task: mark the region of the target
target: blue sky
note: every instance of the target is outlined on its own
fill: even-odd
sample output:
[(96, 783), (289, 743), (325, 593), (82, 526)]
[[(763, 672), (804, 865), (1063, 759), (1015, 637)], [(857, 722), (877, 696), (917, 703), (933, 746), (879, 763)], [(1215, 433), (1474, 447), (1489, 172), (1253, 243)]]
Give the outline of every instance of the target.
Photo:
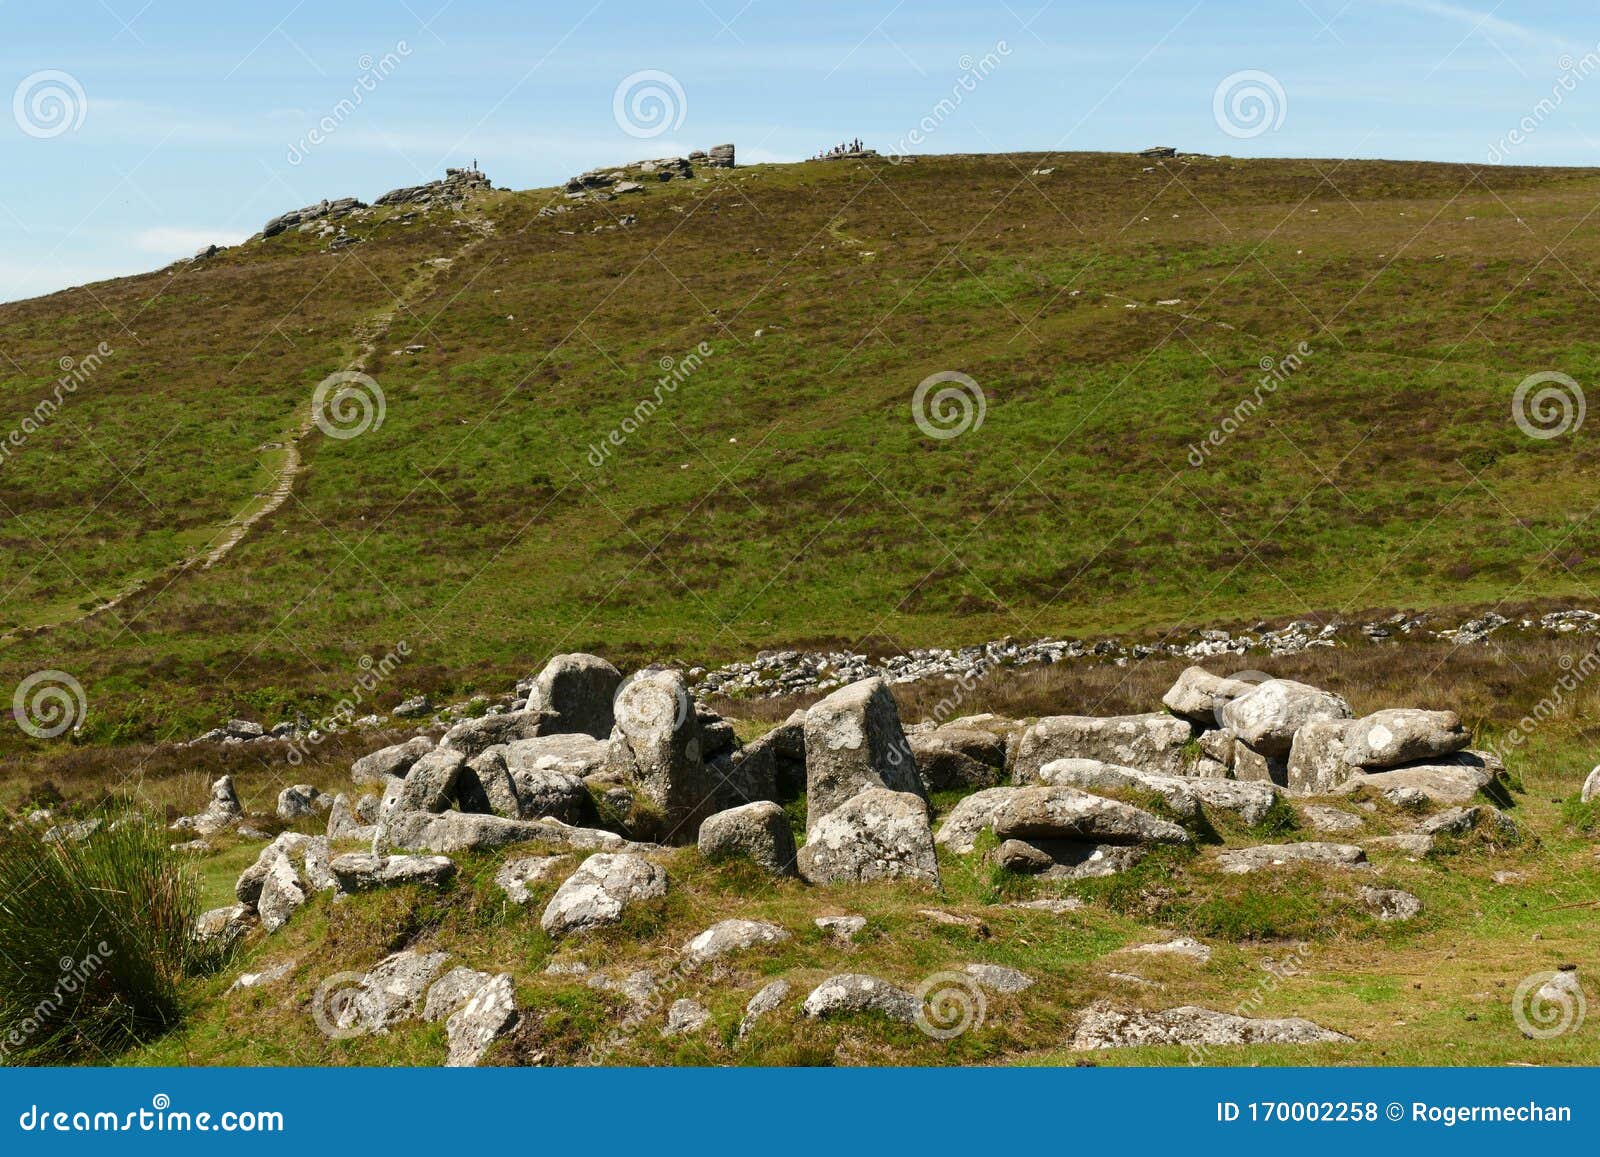
[[(887, 151), (1132, 150), (1153, 144), (1246, 156), (1356, 156), (1586, 166), (1600, 160), (1600, 5), (1559, 0), (1461, 4), (1430, 0), (1098, 0), (1094, 1), (814, 0), (592, 0), (519, 4), (468, 0), (261, 0), (246, 4), (176, 0), (0, 0), (0, 98), (11, 95), (11, 116), (0, 115), (0, 301), (159, 266), (208, 242), (238, 241), (280, 211), (329, 196), (371, 197), (476, 158), (499, 185), (546, 186), (592, 166), (735, 141), (743, 161), (796, 160), (849, 135)], [(618, 85), (649, 72), (671, 109), (664, 125), (615, 115)], [(1218, 105), (1219, 85), (1240, 73), (1266, 104)], [(968, 77), (958, 108), (938, 109)], [(308, 138), (321, 121), (334, 126), (318, 144)], [(1533, 127), (1518, 144), (1507, 139), (1525, 120)]]

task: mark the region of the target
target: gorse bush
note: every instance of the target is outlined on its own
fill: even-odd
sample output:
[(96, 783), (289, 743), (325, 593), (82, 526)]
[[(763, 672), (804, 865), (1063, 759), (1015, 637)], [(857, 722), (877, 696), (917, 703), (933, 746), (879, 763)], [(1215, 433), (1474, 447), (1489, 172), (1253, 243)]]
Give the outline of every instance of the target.
[(129, 817), (106, 825), (84, 840), (51, 841), (29, 826), (0, 835), (0, 1062), (15, 1064), (101, 1061), (173, 1027), (180, 1018), (179, 985), (186, 971), (199, 961), (189, 935), (199, 906), (196, 884), (168, 847), (166, 833), (139, 817)]

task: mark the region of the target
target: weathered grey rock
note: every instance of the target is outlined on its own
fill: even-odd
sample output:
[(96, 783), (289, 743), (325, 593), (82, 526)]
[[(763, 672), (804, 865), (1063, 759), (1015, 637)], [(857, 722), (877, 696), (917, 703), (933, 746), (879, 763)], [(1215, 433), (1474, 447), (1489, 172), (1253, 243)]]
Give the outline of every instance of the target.
[(418, 736), (401, 744), (389, 746), (357, 759), (351, 767), (351, 778), (355, 783), (385, 786), (391, 778), (403, 778), (418, 759), (435, 748), (434, 741), (426, 736)]
[(1462, 835), (1473, 829), (1483, 809), (1476, 807), (1453, 807), (1420, 821), (1415, 830), (1419, 833), (1433, 836), (1440, 835)]
[(350, 1004), (336, 1013), (337, 1027), (348, 1029), (358, 1027), (368, 1032), (384, 1033), (395, 1024), (416, 1017), (421, 1013), (428, 990), (438, 972), (450, 958), (448, 953), (407, 950), (390, 955), (368, 972)]
[[(403, 780), (386, 790), (385, 802), (395, 811), (405, 812), (412, 811), (439, 813), (446, 811), (455, 800), (458, 783), (466, 762), (466, 755), (460, 750), (441, 747), (421, 756), (412, 766)], [(395, 793), (392, 798), (387, 794), (391, 790)]]
[(1121, 766), (1174, 775), (1185, 774), (1185, 749), (1195, 733), (1191, 724), (1164, 712), (1117, 717), (1061, 716), (1041, 718), (1022, 733), (1015, 756), (1012, 776), (1017, 783), (1035, 783), (1041, 768), (1054, 760), (1073, 758), (1092, 759)]
[(279, 835), (258, 853), (257, 860), (240, 875), (235, 886), (235, 895), (240, 903), (250, 909), (256, 908), (269, 871), (279, 857), (303, 857), (312, 837), (300, 833), (286, 832)]
[(665, 897), (669, 879), (663, 869), (636, 854), (601, 854), (592, 855), (559, 888), (544, 912), (541, 923), (546, 932), (556, 937), (587, 931), (620, 921), (627, 907)]
[(1317, 720), (1348, 719), (1353, 715), (1347, 703), (1337, 695), (1292, 680), (1272, 679), (1258, 685), (1247, 693), (1229, 701), (1223, 708), (1223, 721), (1237, 737), (1264, 755), (1286, 758), (1290, 753), (1295, 732), (1307, 723)]
[(1336, 808), (1321, 806), (1308, 806), (1303, 809), (1302, 814), (1309, 825), (1318, 832), (1340, 834), (1347, 833), (1361, 829), (1365, 822), (1359, 817), (1349, 812)]
[(634, 785), (663, 813), (667, 842), (682, 843), (695, 839), (701, 822), (716, 811), (718, 779), (707, 770), (702, 757), (699, 720), (693, 711), (688, 687), (680, 671), (648, 670), (632, 676), (618, 693), (608, 755), (607, 770)]
[(319, 789), (310, 784), (297, 784), (284, 789), (278, 794), (276, 812), (279, 820), (290, 821), (314, 815), (327, 808), (329, 804)]
[(963, 970), (982, 987), (1005, 994), (1016, 994), (1024, 991), (1035, 983), (1034, 979), (1015, 969), (987, 963), (969, 963)]
[(1089, 794), (1072, 787), (1020, 787), (999, 803), (992, 814), (992, 826), (999, 839), (1061, 840), (1111, 844), (1188, 844), (1192, 839), (1181, 826), (1155, 817), (1132, 805)]
[(913, 1023), (919, 1010), (918, 1001), (912, 994), (884, 980), (861, 974), (842, 974), (826, 979), (808, 995), (802, 1006), (805, 1015), (814, 1018), (826, 1018), (840, 1015), (876, 1013), (895, 1021)]
[(1410, 858), (1417, 859), (1424, 857), (1432, 851), (1434, 846), (1434, 839), (1430, 834), (1404, 833), (1389, 836), (1371, 837), (1364, 842), (1370, 847), (1394, 849)]
[(514, 858), (505, 862), (496, 872), (495, 882), (506, 894), (512, 903), (519, 905), (525, 904), (533, 897), (527, 885), (548, 879), (570, 861), (571, 857), (564, 855)]
[(1264, 754), (1241, 740), (1236, 740), (1234, 747), (1233, 772), (1236, 779), (1242, 782), (1269, 783), (1279, 786), (1287, 786), (1287, 757)]
[(451, 879), (457, 870), (454, 862), (445, 856), (386, 856), (369, 853), (347, 853), (333, 859), (329, 866), (342, 892), (359, 892), (408, 884), (439, 886)]
[(807, 831), (814, 832), (823, 819), (863, 791), (882, 789), (915, 795), (925, 801), (927, 795), (899, 718), (898, 709), (886, 681), (874, 677), (839, 689), (813, 706), (807, 713), (804, 728), (807, 776)]
[(1381, 889), (1363, 886), (1358, 891), (1358, 895), (1367, 908), (1382, 922), (1400, 922), (1412, 919), (1419, 915), (1424, 908), (1420, 899), (1410, 893), (1396, 889)]
[(491, 974), (461, 966), (452, 969), (429, 986), (421, 1015), (425, 1021), (434, 1022), (445, 1019), (461, 1008), (493, 978)]
[(1129, 946), (1117, 951), (1123, 953), (1178, 956), (1204, 963), (1209, 962), (1213, 953), (1210, 947), (1192, 937), (1177, 937), (1168, 941)]
[(778, 804), (770, 802), (756, 802), (720, 812), (710, 817), (701, 825), (698, 842), (699, 851), (704, 858), (714, 862), (735, 857), (748, 858), (769, 872), (780, 875), (794, 875), (798, 872), (796, 846), (786, 813)]
[(1442, 759), (1388, 770), (1356, 773), (1335, 790), (1334, 795), (1350, 795), (1365, 789), (1375, 792), (1385, 792), (1398, 788), (1412, 788), (1423, 793), (1432, 801), (1447, 805), (1465, 804), (1494, 784), (1502, 767), (1497, 759), (1488, 753), (1465, 751)]
[(1198, 818), (1203, 806), (1232, 813), (1249, 825), (1261, 823), (1279, 796), (1274, 785), (1215, 778), (1164, 775), (1087, 760), (1061, 760), (1045, 765), (1040, 772), (1040, 781), (1046, 785), (1079, 787), (1088, 790), (1145, 790), (1161, 796), (1166, 805), (1183, 818)]
[(915, 762), (925, 786), (930, 790), (955, 790), (990, 787), (1003, 782), (1007, 743), (1004, 737), (992, 731), (945, 725), (931, 731), (907, 735)]
[(687, 1035), (702, 1031), (711, 1023), (711, 1012), (697, 1002), (686, 998), (676, 1000), (669, 1009), (666, 1023), (662, 1031), (663, 1036)]
[(684, 946), (683, 957), (692, 965), (705, 964), (733, 952), (748, 950), (763, 945), (778, 943), (790, 939), (790, 933), (776, 925), (766, 922), (743, 919), (723, 920), (696, 936)]
[(511, 821), (497, 816), (452, 812), (435, 815), (423, 812), (408, 812), (394, 817), (386, 834), (392, 847), (444, 854), (491, 849), (532, 841), (547, 841), (581, 849), (622, 850), (631, 845), (615, 833), (566, 825), (553, 820)]
[(716, 784), (716, 802), (719, 812), (753, 802), (777, 800), (781, 794), (778, 784), (778, 765), (774, 743), (760, 740), (741, 749), (725, 751), (709, 759), (707, 766)]
[(225, 775), (218, 778), (212, 785), (210, 799), (205, 809), (196, 815), (180, 818), (171, 825), (172, 830), (191, 831), (200, 836), (214, 835), (236, 825), (243, 819), (244, 813), (237, 794), (232, 776)]
[(836, 940), (846, 944), (853, 943), (855, 938), (866, 926), (866, 918), (858, 915), (835, 915), (815, 918), (814, 925), (833, 936)]
[(280, 849), (268, 858), (255, 906), (263, 927), (269, 933), (274, 932), (286, 924), (295, 911), (307, 901), (307, 891), (290, 861), (287, 853)]
[(761, 1018), (780, 1007), (783, 1001), (788, 998), (793, 988), (788, 980), (778, 979), (767, 984), (749, 1001), (739, 1027), (739, 1035), (742, 1039), (750, 1032)]
[(1144, 858), (1147, 849), (1132, 845), (1097, 844), (1077, 840), (1010, 838), (1000, 844), (995, 853), (995, 862), (1007, 871), (1037, 875), (1049, 880), (1075, 880), (1105, 877), (1128, 870)]
[(340, 218), (367, 206), (354, 197), (323, 201), (284, 213), (268, 221), (261, 230), (261, 235), (264, 239), (273, 237), (290, 229), (316, 220)]
[(604, 740), (610, 736), (615, 722), (613, 702), (622, 683), (622, 676), (616, 667), (604, 659), (591, 654), (575, 653), (553, 657), (534, 679), (529, 695), (528, 708), (542, 712), (550, 718), (542, 734), (577, 733)]
[(978, 791), (958, 801), (945, 818), (936, 837), (935, 843), (961, 855), (971, 854), (983, 830), (994, 827), (994, 812), (1019, 789), (1003, 786)]
[(509, 974), (500, 974), (486, 984), (461, 1008), (449, 1017), (446, 1026), (449, 1049), (445, 1067), (473, 1067), (480, 1063), (494, 1042), (515, 1026), (519, 1018), (512, 978)]
[(507, 768), (515, 778), (527, 773), (553, 772), (574, 775), (581, 779), (603, 771), (606, 766), (610, 741), (581, 733), (562, 733), (513, 742), (504, 746), (503, 753)]
[(347, 796), (341, 792), (333, 796), (328, 812), (327, 838), (331, 841), (371, 839), (370, 831), (364, 832), (363, 827), (351, 809)]
[(1253, 1044), (1301, 1044), (1343, 1042), (1350, 1038), (1301, 1018), (1251, 1018), (1188, 1005), (1162, 1011), (1120, 1010), (1104, 1003), (1095, 1003), (1083, 1012), (1073, 1038), (1073, 1048), (1081, 1050), (1157, 1045), (1219, 1046)]
[(206, 911), (197, 917), (190, 937), (198, 943), (226, 948), (230, 947), (245, 935), (256, 922), (256, 914), (241, 903)]
[(229, 988), (230, 992), (237, 990), (247, 990), (274, 984), (290, 976), (297, 966), (297, 961), (289, 960), (271, 964), (258, 971), (241, 973)]
[(505, 746), (494, 746), (468, 760), (460, 773), (454, 793), (457, 806), (463, 811), (494, 815), (514, 819), (523, 818), (518, 789), (506, 766)]
[(1587, 803), (1600, 799), (1600, 765), (1590, 772), (1583, 785), (1580, 794), (1580, 802)]
[(1265, 845), (1226, 851), (1218, 855), (1218, 863), (1226, 874), (1243, 874), (1264, 869), (1308, 863), (1343, 868), (1349, 868), (1366, 864), (1366, 855), (1360, 846), (1319, 842), (1303, 842), (1287, 844)]
[(480, 754), (489, 748), (540, 736), (548, 720), (538, 710), (524, 710), (483, 716), (458, 723), (448, 731), (440, 742), (440, 748), (458, 751), (468, 758)]
[(337, 889), (337, 882), (330, 866), (330, 846), (325, 836), (309, 837), (300, 847), (301, 877), (314, 891), (332, 891)]
[(1286, 785), (1290, 793), (1299, 796), (1311, 796), (1328, 794), (1341, 785), (1357, 770), (1346, 759), (1345, 736), (1354, 723), (1346, 720), (1317, 720), (1305, 724), (1297, 730), (1292, 741), (1286, 769)]
[(1356, 720), (1350, 725), (1344, 740), (1344, 758), (1348, 763), (1369, 769), (1388, 768), (1443, 757), (1465, 749), (1471, 740), (1456, 712), (1390, 708)]
[(1163, 696), (1162, 703), (1172, 713), (1207, 730), (1221, 726), (1221, 710), (1225, 704), (1251, 690), (1255, 684), (1213, 674), (1196, 665), (1185, 669), (1169, 691)]
[(812, 883), (825, 884), (891, 879), (915, 879), (939, 886), (939, 872), (926, 802), (920, 795), (874, 787), (856, 795), (814, 823), (807, 844), (799, 850), (797, 861), (801, 876)]
[(1236, 738), (1231, 730), (1224, 728), (1201, 731), (1196, 741), (1202, 753), (1203, 758), (1219, 765), (1227, 771), (1232, 771)]
[(713, 146), (707, 152), (705, 163), (707, 167), (716, 168), (735, 168), (735, 145), (730, 143)]

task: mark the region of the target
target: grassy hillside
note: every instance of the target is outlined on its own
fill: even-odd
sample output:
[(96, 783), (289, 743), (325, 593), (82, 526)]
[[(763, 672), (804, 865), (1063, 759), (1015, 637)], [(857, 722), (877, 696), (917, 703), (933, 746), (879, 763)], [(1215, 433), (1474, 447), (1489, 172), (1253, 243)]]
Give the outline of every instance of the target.
[[(337, 700), (361, 674), (360, 659), (408, 642), (412, 655), (381, 696), (503, 687), (561, 649), (687, 662), (746, 655), (771, 644), (870, 641), (883, 648), (1349, 611), (1591, 595), (1597, 572), (1589, 430), (1531, 439), (1511, 420), (1512, 391), (1530, 373), (1555, 370), (1591, 382), (1600, 351), (1591, 323), (1600, 255), (1590, 223), (1600, 172), (1371, 163), (1075, 155), (923, 158), (905, 166), (820, 164), (726, 170), (607, 203), (572, 205), (552, 190), (482, 195), (465, 210), (361, 223), (363, 243), (338, 252), (293, 231), (195, 264), (0, 308), (0, 426), (19, 424), (62, 374), (58, 361), (110, 344), (114, 354), (0, 469), (0, 687), (43, 667), (67, 669), (87, 688), (86, 740), (184, 738), (236, 712), (272, 717)], [(378, 380), (387, 403), (383, 425), (346, 441), (308, 433), (292, 495), (214, 568), (173, 569), (262, 499), (319, 380), (358, 361)], [(969, 374), (984, 392), (983, 424), (945, 440), (913, 422), (912, 392), (938, 370)], [(669, 357), (682, 378), (608, 457), (590, 453), (656, 392)], [(1190, 449), (1258, 392), (1261, 407), (1194, 468)], [(1293, 354), (1299, 363), (1273, 390), (1258, 383)], [(117, 606), (79, 622), (72, 617), (126, 593)], [(7, 726), (0, 746), (30, 742)]]

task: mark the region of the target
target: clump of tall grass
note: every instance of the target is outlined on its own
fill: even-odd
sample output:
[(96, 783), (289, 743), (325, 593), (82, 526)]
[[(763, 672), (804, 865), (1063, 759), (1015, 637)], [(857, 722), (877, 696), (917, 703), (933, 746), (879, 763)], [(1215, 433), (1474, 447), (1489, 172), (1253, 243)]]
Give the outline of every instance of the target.
[(141, 817), (127, 816), (102, 826), (85, 840), (51, 840), (30, 824), (0, 834), (0, 1063), (17, 1064), (105, 1061), (129, 1046), (152, 1038), (175, 1026), (180, 1018), (180, 981), (198, 957), (190, 935), (198, 909), (198, 890), (191, 875), (170, 850), (166, 833)]

